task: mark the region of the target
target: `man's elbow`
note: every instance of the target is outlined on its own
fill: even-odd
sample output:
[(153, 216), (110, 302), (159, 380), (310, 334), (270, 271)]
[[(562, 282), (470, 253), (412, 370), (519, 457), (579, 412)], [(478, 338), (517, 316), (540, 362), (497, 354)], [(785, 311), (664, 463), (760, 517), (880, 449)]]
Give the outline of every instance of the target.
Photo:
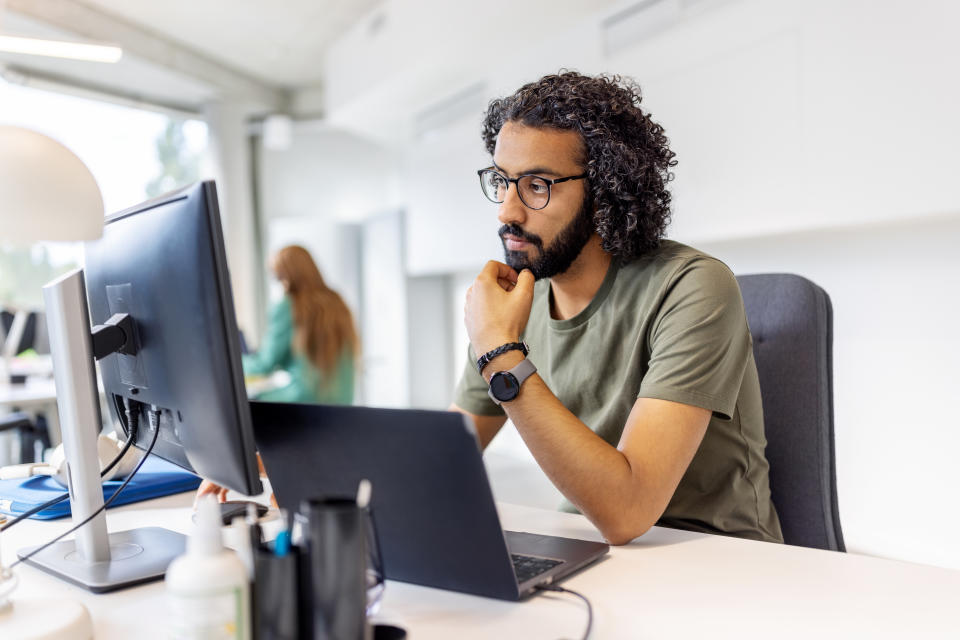
[(606, 541), (610, 544), (616, 546), (624, 545), (643, 535), (653, 526), (654, 522), (645, 520), (632, 520), (621, 516), (613, 519), (612, 521), (604, 523), (595, 523)]

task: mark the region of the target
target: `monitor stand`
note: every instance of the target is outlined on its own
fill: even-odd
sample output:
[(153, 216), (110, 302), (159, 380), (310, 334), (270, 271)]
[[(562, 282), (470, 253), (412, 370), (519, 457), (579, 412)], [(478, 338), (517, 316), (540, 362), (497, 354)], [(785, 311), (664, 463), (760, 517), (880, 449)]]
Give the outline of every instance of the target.
[[(70, 501), (73, 523), (77, 525), (104, 505), (97, 448), (97, 438), (102, 424), (83, 271), (77, 269), (43, 287), (61, 430), (68, 467)], [(74, 538), (56, 543), (24, 562), (94, 592), (107, 592), (162, 578), (170, 562), (185, 551), (185, 535), (157, 527), (137, 529), (107, 534), (106, 513), (102, 512), (76, 531)], [(38, 546), (18, 550), (18, 557), (23, 558)]]

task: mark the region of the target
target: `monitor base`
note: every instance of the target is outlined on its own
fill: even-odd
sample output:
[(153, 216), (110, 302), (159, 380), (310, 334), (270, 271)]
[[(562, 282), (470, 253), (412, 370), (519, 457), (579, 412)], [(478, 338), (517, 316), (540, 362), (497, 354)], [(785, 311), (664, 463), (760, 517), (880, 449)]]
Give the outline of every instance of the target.
[[(108, 534), (111, 560), (103, 562), (87, 562), (82, 559), (73, 540), (58, 542), (24, 562), (95, 593), (102, 593), (126, 588), (147, 582), (162, 579), (170, 563), (186, 550), (186, 536), (160, 527), (146, 527)], [(18, 550), (17, 554), (21, 559), (41, 545)]]

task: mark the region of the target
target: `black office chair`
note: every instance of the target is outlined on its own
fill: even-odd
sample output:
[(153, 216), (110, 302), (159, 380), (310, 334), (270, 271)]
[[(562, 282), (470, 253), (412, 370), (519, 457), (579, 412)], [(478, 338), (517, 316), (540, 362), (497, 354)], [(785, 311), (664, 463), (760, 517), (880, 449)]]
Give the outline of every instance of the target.
[(19, 459), (14, 462), (18, 463), (39, 462), (43, 460), (43, 453), (51, 447), (48, 426), (44, 415), (40, 414), (33, 418), (27, 414), (18, 412), (0, 416), (0, 432), (9, 431), (16, 431), (19, 435)]
[(17, 355), (28, 349), (35, 348), (39, 339), (41, 343), (41, 348), (45, 349), (44, 353), (49, 353), (49, 342), (47, 336), (45, 316), (42, 312), (31, 311), (26, 313), (26, 318), (19, 341), (16, 346), (6, 344), (7, 339), (13, 339), (10, 333), (14, 323), (15, 313), (3, 309), (0, 313), (0, 335), (2, 339), (0, 343), (0, 348), (9, 348), (12, 355)]
[[(0, 432), (13, 431), (19, 433), (20, 450), (18, 463), (41, 462), (44, 451), (51, 447), (48, 425), (44, 414), (39, 414), (33, 419), (27, 414), (15, 411), (12, 413), (0, 416)], [(47, 333), (45, 314), (41, 312), (29, 312), (18, 346), (12, 351), (15, 355), (33, 347), (40, 354), (49, 354), (49, 341)], [(0, 340), (0, 350), (3, 346), (13, 324), (15, 314), (3, 309), (0, 313), (0, 329), (3, 340)], [(18, 382), (18, 376), (11, 376), (11, 382)], [(24, 380), (20, 376), (19, 383)]]
[(12, 327), (14, 319), (14, 313), (6, 309), (2, 309), (0, 312), (0, 348), (1, 350)]
[(790, 274), (758, 274), (737, 277), (743, 296), (759, 377), (764, 414), (772, 500), (778, 513), (785, 542), (792, 545), (845, 552), (838, 508), (835, 468), (832, 381), (832, 309), (829, 296), (822, 288), (802, 277)]

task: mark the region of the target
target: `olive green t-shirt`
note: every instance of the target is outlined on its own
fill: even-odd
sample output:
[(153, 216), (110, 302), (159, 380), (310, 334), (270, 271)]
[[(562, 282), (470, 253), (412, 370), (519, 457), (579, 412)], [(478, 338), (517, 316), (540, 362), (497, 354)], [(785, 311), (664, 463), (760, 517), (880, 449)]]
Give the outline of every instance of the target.
[[(739, 287), (727, 265), (701, 252), (673, 241), (663, 241), (657, 250), (623, 266), (614, 261), (592, 302), (577, 316), (562, 321), (550, 318), (550, 284), (547, 279), (536, 282), (531, 314), (522, 339), (530, 346), (530, 356), (544, 382), (567, 408), (608, 443), (617, 447), (630, 410), (638, 398), (657, 398), (709, 409), (713, 414), (703, 440), (658, 524), (666, 526), (782, 543), (782, 532), (770, 498), (761, 399), (751, 340)], [(488, 386), (475, 369), (472, 349), (455, 395), (456, 406), (478, 415), (503, 415), (503, 411), (487, 397)], [(566, 501), (562, 508), (574, 510)]]

